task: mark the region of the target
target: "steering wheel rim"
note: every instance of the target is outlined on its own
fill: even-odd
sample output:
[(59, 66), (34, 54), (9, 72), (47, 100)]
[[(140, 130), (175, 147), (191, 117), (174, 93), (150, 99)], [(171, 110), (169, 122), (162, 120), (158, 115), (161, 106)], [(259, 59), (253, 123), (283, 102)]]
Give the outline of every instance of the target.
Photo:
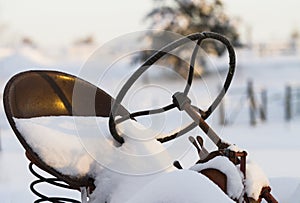
[[(200, 114), (203, 119), (207, 119), (211, 114), (217, 107), (226, 93), (232, 81), (236, 65), (236, 61), (235, 52), (230, 42), (223, 36), (219, 34), (212, 32), (202, 32), (193, 34), (183, 37), (168, 44), (159, 50), (146, 60), (131, 76), (122, 87), (112, 105), (111, 112), (109, 119), (109, 128), (110, 132), (114, 139), (120, 143), (120, 144), (124, 143), (123, 137), (119, 135), (116, 129), (116, 124), (128, 119), (133, 119), (138, 116), (154, 114), (161, 113), (167, 111), (176, 107), (173, 103), (164, 107), (156, 109), (135, 112), (118, 120), (116, 123), (115, 117), (119, 115), (118, 114), (119, 105), (122, 101), (126, 94), (130, 88), (143, 73), (147, 70), (156, 62), (169, 52), (189, 42), (198, 40), (194, 50), (191, 59), (190, 63), (190, 67), (188, 76), (187, 83), (184, 90), (184, 94), (187, 95), (191, 87), (194, 73), (194, 65), (197, 52), (200, 45), (203, 40), (208, 39), (213, 39), (219, 41), (225, 45), (229, 54), (229, 67), (225, 81), (221, 90), (215, 99), (205, 112), (197, 107), (193, 107), (198, 110)], [(184, 134), (192, 129), (198, 125), (194, 121), (192, 123), (168, 137), (158, 139), (158, 141), (165, 142), (174, 139), (180, 135)]]

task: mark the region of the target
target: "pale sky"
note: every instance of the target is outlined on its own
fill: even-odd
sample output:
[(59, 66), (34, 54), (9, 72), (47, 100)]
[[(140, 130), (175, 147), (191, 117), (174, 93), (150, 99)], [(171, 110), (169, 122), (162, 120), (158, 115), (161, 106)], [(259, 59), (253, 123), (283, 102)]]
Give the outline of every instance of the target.
[(258, 42), (282, 40), (289, 38), (292, 32), (296, 30), (300, 31), (300, 1), (298, 0), (232, 0), (224, 0), (229, 14), (232, 16), (240, 16), (243, 21), (244, 30), (251, 26), (252, 30), (253, 39)]
[[(126, 33), (143, 30), (147, 28), (143, 18), (147, 12), (151, 10), (153, 4), (152, 0), (121, 0), (117, 1), (105, 0), (39, 0), (0, 0), (0, 24), (6, 24), (11, 36), (27, 36), (33, 38), (38, 44), (47, 45), (53, 45), (57, 46), (70, 44), (76, 39), (84, 37), (91, 34), (96, 38), (97, 42), (102, 43)], [(289, 37), (291, 32), (296, 29), (300, 31), (300, 16), (299, 12), (300, 4), (300, 0), (223, 0), (229, 15), (233, 17), (239, 17), (242, 19), (240, 29), (244, 39), (246, 37), (245, 33), (247, 29), (251, 27), (252, 31), (252, 37), (255, 41), (262, 42), (268, 40), (281, 40)]]

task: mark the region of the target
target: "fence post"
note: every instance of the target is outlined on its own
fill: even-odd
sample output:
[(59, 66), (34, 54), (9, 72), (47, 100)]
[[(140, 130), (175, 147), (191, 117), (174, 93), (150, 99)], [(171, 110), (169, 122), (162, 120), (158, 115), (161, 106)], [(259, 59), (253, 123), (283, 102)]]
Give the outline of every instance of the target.
[[(223, 98), (220, 103), (219, 106), (219, 124), (222, 125), (226, 125), (225, 116), (225, 110), (224, 99), (226, 98)], [(220, 90), (224, 91), (223, 88), (223, 86), (222, 85), (218, 85), (218, 88), (217, 88), (219, 92)]]
[(300, 112), (300, 88), (298, 87), (297, 86), (296, 93), (296, 113), (299, 114)]
[(261, 100), (260, 113), (260, 117), (262, 121), (266, 121), (267, 119), (267, 93), (266, 89), (262, 89), (261, 94)]
[(286, 121), (290, 121), (292, 116), (291, 107), (292, 109), (291, 101), (292, 93), (292, 89), (290, 85), (287, 85), (285, 88), (285, 119)]
[[(225, 96), (220, 103), (219, 106), (219, 124), (222, 125), (226, 125), (225, 110), (225, 102), (224, 104)], [(218, 90), (220, 90), (224, 91), (222, 86), (220, 85), (218, 85)]]
[(256, 117), (255, 119), (256, 105), (254, 95), (253, 85), (252, 80), (249, 80), (248, 83), (247, 88), (247, 92), (249, 101), (249, 105), (250, 109), (249, 107), (250, 119), (250, 125), (254, 126), (255, 124), (256, 126)]
[(220, 125), (226, 125), (227, 124), (225, 116), (225, 109), (224, 98), (220, 103), (219, 111), (220, 113), (219, 112), (220, 118)]

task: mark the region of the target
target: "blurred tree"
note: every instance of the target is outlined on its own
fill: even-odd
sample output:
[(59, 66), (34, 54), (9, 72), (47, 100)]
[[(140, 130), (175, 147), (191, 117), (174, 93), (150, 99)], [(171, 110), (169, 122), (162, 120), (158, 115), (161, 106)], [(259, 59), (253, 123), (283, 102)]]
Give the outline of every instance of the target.
[(25, 36), (27, 37), (23, 37), (21, 41), (21, 42), (23, 45), (28, 46), (32, 48), (36, 48), (37, 46), (33, 39), (31, 37)]
[[(225, 35), (230, 40), (233, 45), (238, 46), (240, 45), (239, 36), (236, 25), (234, 23), (225, 12), (223, 3), (219, 0), (154, 0), (155, 6), (151, 12), (146, 15), (145, 19), (150, 21), (150, 28), (154, 29), (171, 31), (185, 36), (195, 32), (210, 31)], [(221, 44), (215, 41), (209, 40), (202, 44), (202, 48), (207, 52), (219, 56), (225, 51), (225, 47)], [(160, 36), (156, 35), (152, 33), (150, 39), (151, 47), (156, 47), (161, 41)], [(140, 53), (136, 61), (143, 61), (149, 57), (154, 51), (149, 50)], [(175, 67), (182, 65), (179, 61), (173, 59), (173, 68), (177, 69), (177, 71), (180, 71), (180, 67)], [(203, 58), (200, 62), (198, 60), (198, 65), (205, 66)]]
[(79, 39), (74, 42), (74, 45), (90, 45), (95, 43), (95, 38), (91, 35), (89, 35), (85, 37)]

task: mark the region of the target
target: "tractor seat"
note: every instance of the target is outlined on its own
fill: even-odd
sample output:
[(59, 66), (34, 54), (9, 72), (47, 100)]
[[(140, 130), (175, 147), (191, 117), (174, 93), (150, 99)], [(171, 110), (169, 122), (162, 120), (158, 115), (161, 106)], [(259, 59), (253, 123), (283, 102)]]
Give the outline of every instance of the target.
[[(8, 82), (5, 88), (3, 97), (6, 116), (16, 136), (26, 151), (26, 155), (30, 162), (70, 186), (70, 188), (79, 190), (83, 187), (94, 190), (94, 180), (89, 174), (72, 175), (60, 171), (44, 160), (42, 156), (35, 151), (34, 145), (39, 145), (39, 143), (32, 143), (16, 123), (16, 121), (21, 120), (40, 118), (69, 117), (92, 117), (109, 118), (113, 98), (104, 91), (89, 83), (75, 76), (60, 72), (54, 71), (26, 71), (13, 76)], [(119, 109), (120, 115), (125, 115), (129, 113), (122, 105)], [(39, 133), (37, 136), (41, 138), (44, 136), (52, 136), (46, 133)], [(26, 129), (30, 131), (32, 129)]]

